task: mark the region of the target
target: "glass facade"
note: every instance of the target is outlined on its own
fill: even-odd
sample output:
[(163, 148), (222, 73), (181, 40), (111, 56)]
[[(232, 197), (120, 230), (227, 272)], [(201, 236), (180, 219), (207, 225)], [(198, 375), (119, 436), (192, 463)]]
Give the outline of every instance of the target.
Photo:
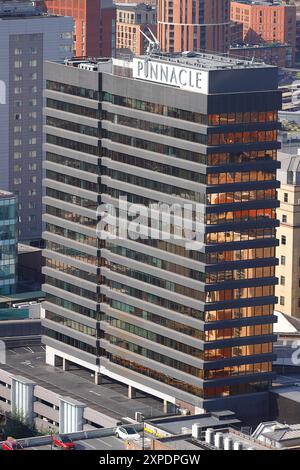
[[(277, 109), (263, 109), (252, 112), (245, 99), (244, 111), (234, 112), (228, 110), (206, 115), (139, 100), (104, 93), (102, 99), (116, 106), (114, 112), (104, 112), (102, 119), (115, 124), (113, 132), (107, 130), (104, 137), (122, 146), (122, 152), (104, 150), (105, 157), (122, 165), (109, 165), (102, 170), (111, 180), (124, 183), (121, 190), (114, 185), (106, 191), (114, 199), (126, 195), (129, 202), (149, 206), (154, 202), (160, 201), (163, 194), (205, 204), (204, 219), (205, 226), (204, 245), (200, 253), (189, 252), (171, 241), (139, 239), (129, 249), (116, 242), (108, 242), (106, 248), (119, 257), (119, 262), (109, 262), (109, 269), (121, 276), (118, 281), (107, 281), (113, 296), (108, 302), (114, 318), (106, 318), (111, 328), (105, 339), (116, 347), (108, 359), (114, 363), (177, 388), (204, 398), (214, 398), (260, 391), (267, 388), (272, 368), (273, 315), (275, 276), (275, 264), (277, 188), (276, 173)], [(183, 350), (178, 341), (169, 341), (154, 334), (151, 325), (153, 321), (165, 328), (164, 333), (171, 336), (173, 331), (182, 333), (181, 338), (193, 337), (200, 340), (199, 349), (190, 348)], [(192, 386), (186, 381), (173, 379), (172, 367), (202, 379), (202, 386)], [(182, 323), (168, 320), (153, 312), (153, 304), (177, 313), (183, 318)], [(157, 352), (155, 345), (162, 344), (182, 353), (182, 361), (174, 361), (172, 352), (169, 359)], [(122, 348), (152, 360), (152, 368), (144, 366), (142, 361), (123, 360)], [(206, 148), (205, 152), (190, 152), (181, 147), (184, 140), (201, 144)], [(182, 129), (182, 120), (200, 124), (198, 133)], [(186, 316), (199, 320), (199, 329), (183, 327)], [(171, 117), (169, 125), (160, 125), (150, 116), (154, 114)], [(199, 368), (191, 367), (184, 354), (203, 360)], [(130, 135), (126, 128), (135, 128), (145, 131), (145, 139)], [(161, 134), (173, 138), (173, 146), (167, 146), (154, 135)], [(180, 161), (190, 160), (200, 164), (198, 169), (188, 170)], [(169, 370), (163, 374), (155, 372), (155, 361), (167, 365)], [(197, 269), (187, 267), (184, 261), (186, 257), (200, 261)], [(172, 282), (163, 275), (165, 271), (178, 274), (178, 283)], [(142, 118), (132, 117), (124, 109), (143, 110)], [(198, 280), (198, 288), (186, 287), (184, 278)], [(148, 198), (129, 189), (135, 186), (148, 190)], [(147, 321), (144, 328), (135, 325), (134, 316)], [(190, 188), (185, 181), (200, 182), (198, 191)], [(142, 299), (143, 308), (136, 308), (129, 300)], [(172, 157), (169, 164), (159, 162), (159, 155)], [(145, 254), (144, 245), (155, 248), (155, 255)], [(140, 342), (134, 340), (139, 336), (146, 338), (148, 346), (141, 347)], [(178, 185), (167, 183), (167, 175), (178, 179)], [(243, 384), (230, 384), (233, 377), (241, 377)], [(198, 301), (199, 309), (189, 307), (190, 299)], [(132, 287), (131, 278), (148, 288)], [(156, 267), (156, 276), (148, 274), (148, 267)], [(175, 255), (172, 262), (166, 260), (166, 252)], [(149, 178), (143, 177), (139, 169), (148, 170)], [(127, 259), (135, 261), (136, 269), (130, 268)], [(228, 384), (216, 386), (217, 382), (227, 378)], [(175, 294), (172, 302), (168, 298), (168, 290)], [(148, 154), (135, 152), (132, 148), (146, 150)], [(121, 334), (117, 331), (128, 332), (128, 340)], [(257, 143), (264, 146), (264, 150), (256, 150)], [(273, 125), (273, 129), (261, 129), (265, 125)], [(150, 291), (158, 287), (161, 295)], [(234, 125), (238, 130), (242, 123), (243, 131), (234, 131)], [(165, 180), (161, 181), (160, 174), (166, 175)], [(119, 300), (114, 300), (116, 291)], [(121, 321), (126, 312), (126, 321)], [(149, 112), (149, 122), (145, 117)]]
[[(98, 91), (68, 85), (48, 80), (46, 89), (59, 92), (58, 99), (47, 98), (46, 108), (66, 113), (66, 118), (47, 116), (46, 123), (48, 130), (46, 138), (45, 209), (46, 216), (45, 233), (45, 248), (47, 255), (44, 261), (45, 286), (47, 305), (45, 316), (45, 335), (53, 340), (62, 343), (76, 351), (96, 357), (100, 356), (99, 338), (103, 335), (99, 328), (99, 321), (104, 318), (99, 309), (99, 304), (103, 299), (97, 286), (102, 282), (100, 271), (101, 261), (99, 250), (102, 245), (96, 234), (98, 201), (100, 191), (99, 178), (98, 139), (85, 143), (80, 136), (98, 138), (99, 111), (93, 107), (98, 97)], [(87, 98), (92, 107), (74, 104), (61, 100), (61, 93)], [(89, 118), (93, 125), (75, 122), (78, 115)], [(66, 137), (59, 137), (55, 134), (56, 130), (66, 130)], [(82, 158), (83, 153), (87, 158)]]
[(13, 194), (0, 191), (0, 295), (5, 295), (14, 293), (15, 289), (16, 279), (17, 241), (17, 222), (16, 203), (16, 199)]
[[(110, 93), (113, 86), (104, 81), (101, 89), (92, 90), (47, 79), (47, 89), (52, 92), (46, 107), (52, 111), (47, 118), (46, 155), (46, 233), (46, 257), (44, 269), (47, 295), (46, 336), (55, 340), (59, 351), (59, 342), (96, 357), (103, 361), (107, 370), (116, 367), (122, 377), (134, 372), (137, 381), (150, 380), (154, 390), (160, 382), (167, 386), (170, 394), (184, 396), (188, 403), (195, 404), (198, 398), (202, 400), (241, 395), (267, 390), (272, 379), (273, 341), (275, 270), (277, 188), (277, 159), (278, 102), (275, 91), (266, 98), (257, 93), (256, 107), (253, 111), (253, 96), (244, 94), (243, 99), (223, 100), (221, 96), (213, 102), (207, 95), (205, 107), (199, 98), (198, 112), (191, 111), (179, 93), (171, 107), (167, 89), (159, 104), (153, 93), (153, 101), (138, 99), (136, 92), (128, 87), (123, 95)], [(190, 218), (196, 221), (196, 204), (201, 204), (203, 211), (203, 237), (200, 249), (189, 248), (173, 237), (166, 239), (147, 237), (100, 240), (95, 233), (98, 222), (97, 204), (108, 201), (117, 207), (119, 198), (125, 196), (131, 204), (141, 204), (147, 208), (166, 201), (192, 203)], [(82, 110), (79, 103), (70, 104), (70, 94), (98, 104)], [(82, 114), (84, 121), (78, 125), (78, 114)], [(175, 233), (177, 225), (172, 221), (171, 232)], [(113, 230), (109, 223), (105, 230)]]

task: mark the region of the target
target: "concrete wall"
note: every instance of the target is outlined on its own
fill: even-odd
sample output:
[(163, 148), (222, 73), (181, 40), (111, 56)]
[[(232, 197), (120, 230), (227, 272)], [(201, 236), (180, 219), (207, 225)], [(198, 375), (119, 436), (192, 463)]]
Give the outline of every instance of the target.
[[(74, 441), (97, 438), (113, 436), (114, 434), (115, 428), (98, 429), (82, 431), (73, 433), (68, 433), (68, 436)], [(52, 439), (51, 436), (42, 436), (38, 437), (32, 437), (24, 439), (18, 439), (17, 441), (24, 447), (32, 447), (50, 444)], [(135, 424), (136, 431), (140, 432), (143, 428), (143, 424)]]
[(269, 392), (262, 392), (260, 393), (255, 393), (244, 395), (235, 396), (212, 400), (212, 409), (206, 402), (205, 407), (206, 411), (218, 411), (224, 410), (225, 407), (236, 413), (237, 417), (243, 422), (248, 425), (256, 426), (258, 424), (263, 421), (268, 421), (270, 418), (270, 403)]
[[(76, 427), (76, 431), (82, 431), (87, 429), (108, 428), (112, 428), (116, 426), (118, 421), (115, 419), (74, 400), (69, 397), (62, 397), (55, 392), (47, 389), (30, 381), (30, 386), (27, 391), (31, 399), (26, 401), (29, 405), (32, 412), (32, 420), (38, 430), (46, 430), (53, 429), (57, 431), (65, 428), (62, 420), (66, 420), (68, 424), (67, 428), (67, 432), (73, 432)], [(17, 381), (27, 383), (27, 379), (13, 375), (4, 369), (0, 369), (0, 409), (9, 412), (16, 408), (14, 403), (16, 400), (15, 387), (12, 388), (12, 383)], [(81, 411), (80, 414), (82, 418), (79, 424), (72, 421), (72, 418), (80, 407)], [(61, 408), (62, 403), (68, 403), (72, 409), (66, 415), (66, 409), (63, 414)]]
[(270, 413), (271, 419), (283, 423), (291, 424), (295, 424), (299, 423), (300, 413), (300, 402), (286, 398), (281, 396), (274, 393), (270, 393)]
[[(300, 290), (299, 286), (300, 272), (300, 246), (299, 242), (300, 232), (300, 188), (291, 184), (283, 184), (282, 182), (281, 187), (278, 191), (278, 197), (280, 201), (280, 207), (277, 211), (277, 217), (281, 222), (277, 232), (277, 237), (279, 241), (279, 245), (276, 253), (279, 260), (279, 264), (276, 269), (276, 275), (279, 279), (279, 283), (276, 287), (276, 296), (278, 296), (278, 303), (275, 308), (280, 312), (300, 318)], [(282, 244), (282, 236), (286, 236), (286, 245)], [(284, 214), (287, 218), (286, 224), (281, 221)], [(285, 264), (281, 264), (281, 256), (285, 256)], [(282, 296), (284, 299), (284, 305), (281, 305), (280, 300)], [(288, 200), (285, 202), (285, 195), (287, 195)]]

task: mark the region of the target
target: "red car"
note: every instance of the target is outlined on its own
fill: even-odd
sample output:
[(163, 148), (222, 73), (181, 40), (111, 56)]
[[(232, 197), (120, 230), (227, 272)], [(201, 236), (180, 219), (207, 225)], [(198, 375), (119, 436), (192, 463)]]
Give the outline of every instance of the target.
[(7, 450), (11, 451), (16, 450), (24, 450), (21, 444), (14, 440), (8, 440), (2, 443), (2, 450)]
[(69, 436), (61, 434), (60, 434), (53, 436), (52, 441), (53, 439), (53, 444), (61, 449), (68, 450), (73, 450), (75, 449), (75, 445), (73, 441), (69, 438)]

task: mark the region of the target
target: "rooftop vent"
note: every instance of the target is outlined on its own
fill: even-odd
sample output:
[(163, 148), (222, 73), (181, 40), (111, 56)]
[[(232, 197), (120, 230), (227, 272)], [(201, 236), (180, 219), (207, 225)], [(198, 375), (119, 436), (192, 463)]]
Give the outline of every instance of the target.
[(196, 54), (192, 51), (183, 51), (182, 54), (182, 56), (187, 57), (196, 57)]

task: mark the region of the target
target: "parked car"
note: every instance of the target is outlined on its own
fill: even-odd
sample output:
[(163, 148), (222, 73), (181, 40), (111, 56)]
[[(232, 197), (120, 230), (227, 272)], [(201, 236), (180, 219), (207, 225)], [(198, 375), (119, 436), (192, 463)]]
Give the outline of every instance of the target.
[(24, 450), (22, 445), (16, 441), (12, 439), (7, 439), (9, 440), (4, 441), (1, 446), (2, 450), (14, 451), (15, 450)]
[(118, 426), (115, 431), (115, 436), (123, 440), (139, 440), (141, 437), (139, 433), (137, 432), (133, 426), (128, 426), (126, 427), (122, 426)]
[(57, 447), (61, 449), (68, 450), (74, 450), (75, 448), (75, 443), (71, 440), (69, 436), (61, 434), (57, 434), (59, 435), (54, 435), (52, 438), (53, 444)]

